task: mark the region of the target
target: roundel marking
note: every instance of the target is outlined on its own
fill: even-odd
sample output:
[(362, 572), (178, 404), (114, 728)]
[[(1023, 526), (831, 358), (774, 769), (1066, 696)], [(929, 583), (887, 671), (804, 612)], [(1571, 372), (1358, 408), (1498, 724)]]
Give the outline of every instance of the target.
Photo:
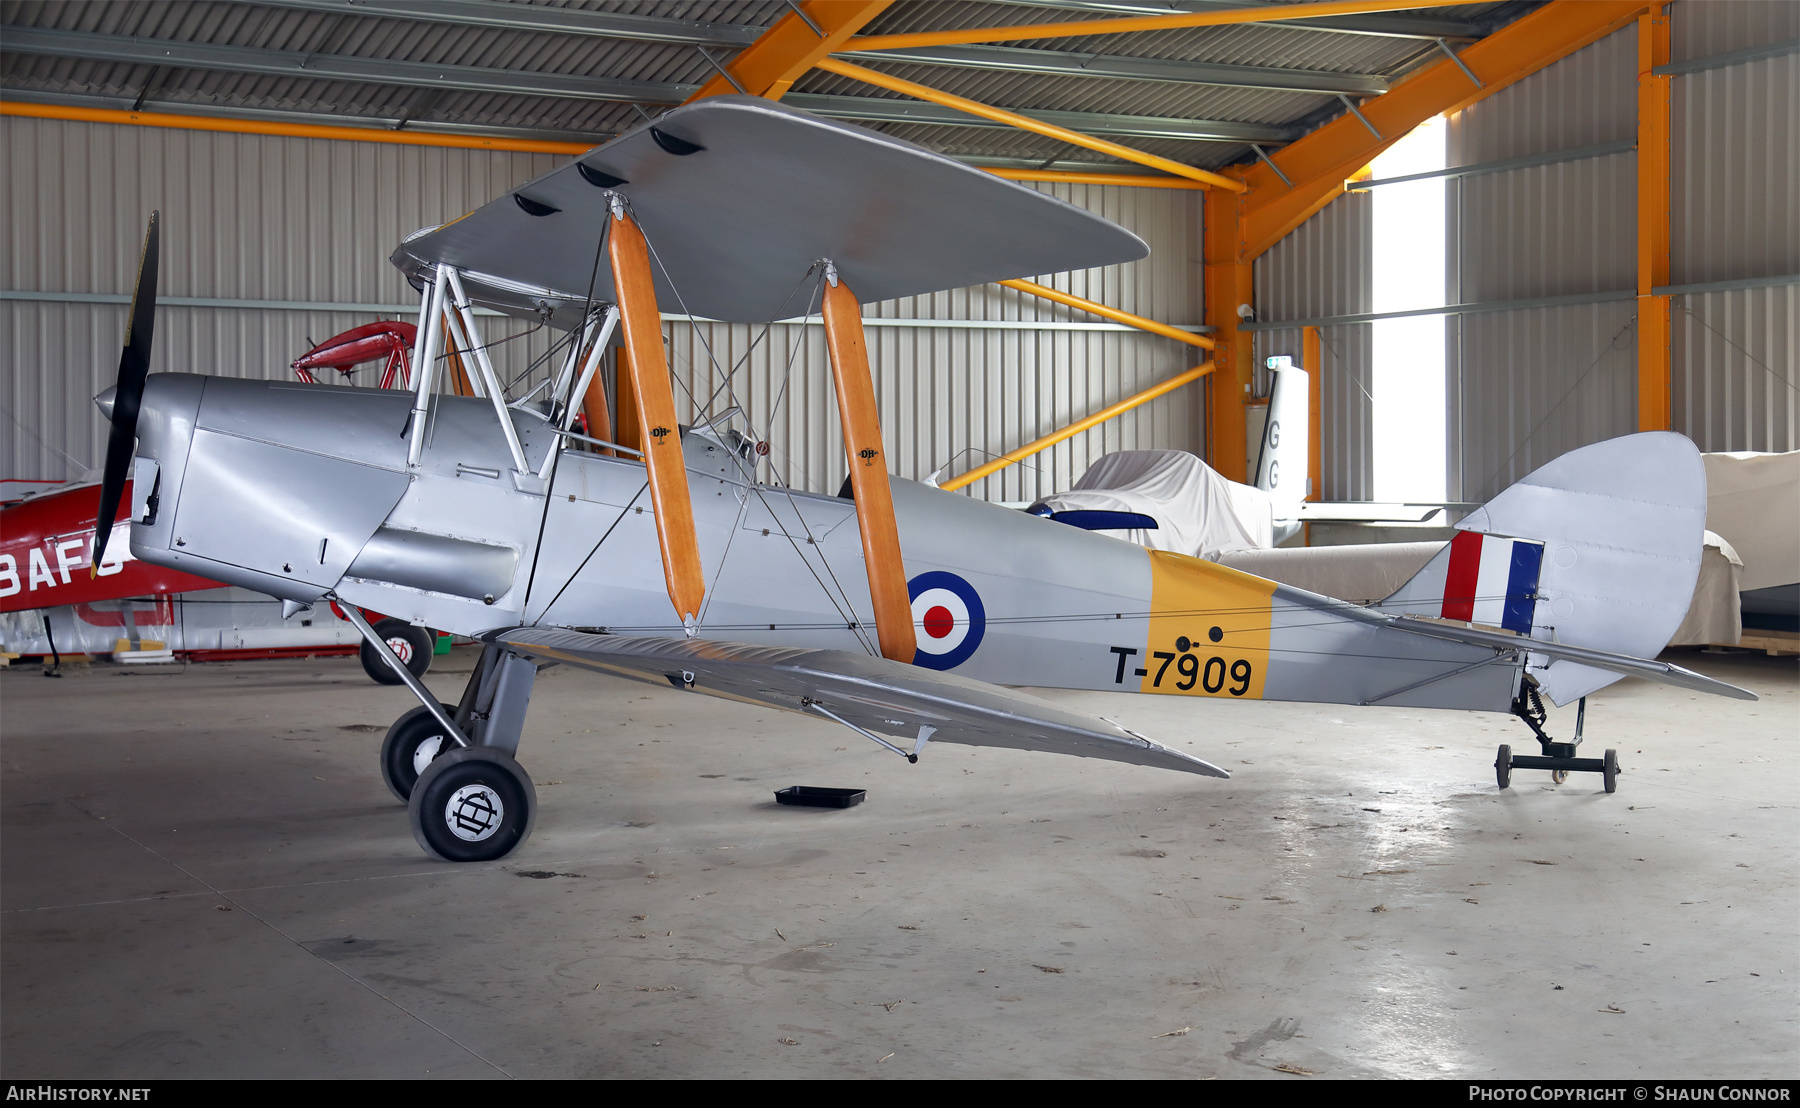
[(930, 571), (914, 577), (908, 584), (915, 630), (916, 647), (913, 664), (935, 670), (949, 670), (967, 660), (979, 646), (985, 633), (985, 608), (976, 590), (962, 577), (946, 571)]

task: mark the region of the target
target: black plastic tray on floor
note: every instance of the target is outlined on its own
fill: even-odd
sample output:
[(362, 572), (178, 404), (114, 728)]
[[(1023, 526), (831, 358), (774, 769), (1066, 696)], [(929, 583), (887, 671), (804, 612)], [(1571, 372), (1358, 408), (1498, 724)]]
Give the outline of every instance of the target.
[(865, 798), (867, 790), (805, 786), (796, 785), (774, 792), (779, 804), (832, 808), (846, 808), (861, 803)]

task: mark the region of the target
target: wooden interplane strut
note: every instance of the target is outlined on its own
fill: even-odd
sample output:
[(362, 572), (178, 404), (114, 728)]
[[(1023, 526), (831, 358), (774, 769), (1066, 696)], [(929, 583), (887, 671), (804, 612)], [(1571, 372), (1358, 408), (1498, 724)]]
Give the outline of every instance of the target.
[(680, 435), (664, 349), (647, 241), (619, 198), (614, 196), (607, 245), (628, 359), (622, 363), (621, 382), (629, 375), (643, 441), (642, 446), (668, 592), (680, 619), (691, 630), (696, 626), (705, 590)]
[(916, 651), (916, 634), (895, 515), (873, 381), (869, 367), (860, 306), (854, 294), (827, 261), (827, 277), (823, 295), (822, 314), (831, 361), (855, 503), (882, 657), (910, 664)]

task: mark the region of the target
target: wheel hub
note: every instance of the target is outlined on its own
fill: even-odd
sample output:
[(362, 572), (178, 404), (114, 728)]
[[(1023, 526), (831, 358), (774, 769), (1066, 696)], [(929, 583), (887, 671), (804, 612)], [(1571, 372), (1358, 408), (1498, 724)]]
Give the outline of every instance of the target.
[(456, 790), (445, 805), (444, 816), (447, 827), (459, 839), (471, 843), (484, 841), (496, 833), (500, 827), (505, 815), (504, 804), (496, 791), (484, 784), (472, 784)]
[(434, 735), (420, 742), (415, 749), (412, 759), (413, 768), (415, 775), (422, 775), (442, 749), (444, 741), (442, 736)]

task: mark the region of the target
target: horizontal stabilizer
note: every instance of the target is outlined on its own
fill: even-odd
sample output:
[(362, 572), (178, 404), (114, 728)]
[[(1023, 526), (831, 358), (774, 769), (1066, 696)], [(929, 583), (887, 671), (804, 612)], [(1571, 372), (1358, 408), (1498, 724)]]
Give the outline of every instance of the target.
[(1387, 617), (1390, 626), (1425, 636), (1500, 649), (1527, 649), (1531, 654), (1574, 662), (1621, 675), (1632, 676), (1741, 700), (1759, 700), (1752, 692), (1673, 664), (1595, 649), (1528, 638), (1503, 632), (1489, 631), (1413, 617)]
[(1224, 778), (1230, 773), (1202, 760), (1162, 746), (1111, 723), (1070, 713), (1046, 701), (993, 685), (876, 657), (842, 651), (768, 647), (708, 640), (602, 635), (558, 629), (523, 627), (496, 635), (497, 643), (540, 661), (555, 661), (651, 683), (662, 684), (774, 708), (815, 714), (899, 740), (899, 746), (915, 751), (929, 741), (1053, 752), (1158, 767)]

